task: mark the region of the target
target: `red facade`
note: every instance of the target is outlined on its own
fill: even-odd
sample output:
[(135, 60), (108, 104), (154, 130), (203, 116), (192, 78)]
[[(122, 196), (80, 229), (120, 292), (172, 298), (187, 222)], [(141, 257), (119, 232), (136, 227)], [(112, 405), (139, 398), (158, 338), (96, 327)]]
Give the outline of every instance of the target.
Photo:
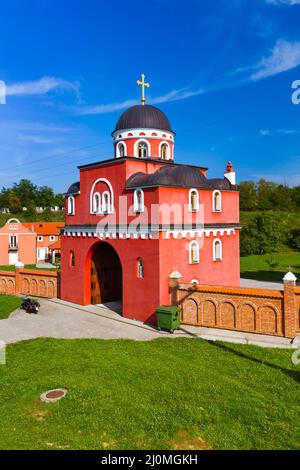
[[(120, 118), (113, 134), (115, 155), (113, 159), (80, 167), (80, 182), (71, 185), (66, 195), (66, 224), (62, 235), (61, 278), (61, 295), (63, 299), (83, 305), (122, 300), (122, 314), (126, 317), (154, 323), (156, 306), (170, 304), (169, 279), (172, 272), (181, 273), (183, 283), (193, 281), (203, 284), (238, 286), (240, 277), (239, 262), (239, 195), (235, 185), (235, 175), (232, 166), (223, 179), (206, 179), (206, 168), (174, 164), (174, 133), (162, 112), (150, 106), (141, 106), (128, 109), (125, 120)], [(121, 129), (128, 121), (132, 127)], [(121, 279), (121, 291), (118, 287)]]

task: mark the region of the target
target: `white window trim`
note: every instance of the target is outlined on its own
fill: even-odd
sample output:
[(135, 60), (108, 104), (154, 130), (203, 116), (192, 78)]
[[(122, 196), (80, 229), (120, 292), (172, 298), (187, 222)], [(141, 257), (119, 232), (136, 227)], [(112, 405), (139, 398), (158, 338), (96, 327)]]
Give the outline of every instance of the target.
[(50, 235), (50, 241), (55, 241), (55, 235)]
[[(106, 190), (102, 193), (101, 206), (101, 213), (104, 214), (111, 213), (111, 197), (110, 192)], [(107, 210), (104, 210), (105, 205), (104, 200), (105, 195), (108, 195), (108, 205)]]
[[(95, 192), (93, 195), (93, 214), (100, 214), (101, 212), (101, 196), (99, 192)], [(99, 203), (97, 209), (96, 201), (96, 197), (98, 197)]]
[[(222, 195), (220, 191), (219, 190), (215, 190), (214, 192), (213, 190), (212, 199), (212, 208), (213, 212), (221, 212), (222, 210)], [(215, 206), (215, 195), (218, 194), (219, 194), (220, 198), (220, 207), (218, 210)]]
[[(189, 212), (199, 212), (199, 193), (197, 189), (195, 188), (191, 188), (189, 191)], [(196, 192), (196, 209), (193, 209), (192, 206), (192, 192)]]
[(37, 241), (41, 241), (39, 242), (43, 241), (43, 236), (38, 236), (37, 239)]
[(125, 142), (121, 141), (120, 143), (119, 141), (116, 147), (116, 158), (120, 158), (121, 157), (120, 152), (120, 146), (123, 145), (125, 150), (124, 149), (124, 153), (125, 151), (124, 156), (128, 155), (127, 154), (127, 146)]
[(150, 155), (151, 157), (151, 144), (144, 138), (140, 138), (142, 139), (137, 140), (135, 144), (134, 145), (134, 155), (138, 158), (140, 158), (138, 154), (138, 147), (141, 142), (145, 143), (147, 145), (148, 149), (148, 150), (147, 154), (148, 152), (147, 159)]
[(113, 213), (114, 209), (114, 194), (112, 186), (110, 182), (105, 178), (97, 178), (99, 179), (95, 180), (91, 188), (90, 195), (90, 214), (95, 215), (95, 214), (93, 211), (93, 200), (94, 190), (97, 184), (101, 182), (105, 183), (108, 186), (110, 194), (110, 211), (107, 213)]
[[(189, 264), (195, 265), (193, 264), (199, 264), (200, 262), (199, 244), (196, 240), (192, 240), (189, 244)], [(195, 245), (197, 246), (197, 251), (198, 257), (197, 255), (198, 260), (197, 261), (193, 261), (192, 258), (192, 246)]]
[(167, 156), (166, 160), (170, 160), (171, 158), (171, 149), (169, 143), (166, 141), (162, 141), (161, 143), (160, 141), (159, 148), (159, 158), (161, 158), (162, 160), (161, 153), (161, 149), (162, 145), (166, 145), (168, 150), (167, 151)]
[[(144, 212), (144, 191), (140, 188), (136, 188), (133, 195), (134, 206), (133, 209), (135, 213), (139, 212), (140, 213)], [(138, 197), (138, 193), (141, 193), (141, 206), (139, 206)]]
[[(213, 261), (217, 262), (218, 261), (222, 261), (223, 256), (222, 241), (219, 239), (215, 239), (213, 242)], [(220, 258), (217, 258), (216, 255), (216, 244), (219, 243), (220, 243)]]
[[(17, 248), (18, 246), (18, 235), (15, 233), (11, 233), (13, 234), (9, 234), (9, 244), (12, 248), (13, 247)], [(14, 239), (15, 236), (15, 239), (16, 243), (14, 244), (12, 244), (11, 240)]]
[[(69, 196), (68, 199), (67, 204), (68, 202), (68, 215), (74, 215), (75, 213), (75, 198), (73, 196)], [(72, 210), (71, 204), (71, 200), (73, 203), (73, 208)]]

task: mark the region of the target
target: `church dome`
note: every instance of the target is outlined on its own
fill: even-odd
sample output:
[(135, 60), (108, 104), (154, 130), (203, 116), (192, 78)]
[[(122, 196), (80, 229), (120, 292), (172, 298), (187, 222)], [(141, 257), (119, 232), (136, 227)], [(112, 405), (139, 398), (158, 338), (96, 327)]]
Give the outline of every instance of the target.
[(141, 128), (146, 129), (158, 129), (162, 130), (171, 131), (171, 126), (169, 121), (166, 115), (162, 111), (155, 107), (150, 105), (136, 105), (131, 107), (124, 111), (116, 123), (116, 127), (114, 132), (126, 129), (137, 129)]

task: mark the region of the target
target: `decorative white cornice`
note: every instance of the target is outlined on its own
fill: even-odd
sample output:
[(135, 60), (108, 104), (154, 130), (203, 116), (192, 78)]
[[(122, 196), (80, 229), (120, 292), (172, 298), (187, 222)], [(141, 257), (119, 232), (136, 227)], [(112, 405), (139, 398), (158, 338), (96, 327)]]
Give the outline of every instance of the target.
[[(151, 129), (135, 128), (133, 129), (128, 129), (120, 131), (116, 131), (112, 134), (114, 142), (123, 141), (129, 139), (142, 138), (142, 137), (146, 138), (157, 139), (162, 140), (160, 139), (166, 140), (169, 142), (174, 142), (175, 133), (174, 132), (155, 129)], [(140, 136), (141, 133), (145, 135)], [(152, 136), (153, 133), (157, 135)], [(133, 135), (127, 135), (131, 133)]]
[(185, 230), (181, 229), (171, 230), (165, 230), (142, 228), (138, 230), (134, 227), (130, 227), (124, 228), (114, 228), (105, 229), (101, 227), (88, 227), (84, 228), (68, 227), (63, 230), (63, 235), (70, 237), (90, 237), (102, 239), (130, 239), (128, 238), (137, 239), (151, 239), (158, 234), (161, 233), (164, 238), (169, 239), (187, 238), (192, 239), (200, 238), (205, 235), (205, 237), (214, 236), (221, 236), (235, 234), (235, 228), (214, 228), (194, 230)]

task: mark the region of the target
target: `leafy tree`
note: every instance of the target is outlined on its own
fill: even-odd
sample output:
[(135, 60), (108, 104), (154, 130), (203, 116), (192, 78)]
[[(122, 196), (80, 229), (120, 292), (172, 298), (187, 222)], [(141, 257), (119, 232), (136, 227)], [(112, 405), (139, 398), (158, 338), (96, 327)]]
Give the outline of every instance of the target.
[(288, 235), (288, 245), (292, 248), (298, 250), (300, 250), (300, 227), (296, 227), (291, 230)]
[(282, 231), (282, 224), (280, 216), (271, 212), (263, 212), (257, 214), (251, 223), (246, 227), (241, 230), (241, 253), (242, 255), (270, 253), (278, 251), (283, 238)]
[(12, 193), (19, 198), (20, 201), (23, 207), (28, 207), (28, 205), (32, 202), (36, 203), (37, 195), (37, 187), (27, 179), (21, 179), (19, 183), (14, 183), (13, 187), (12, 188)]
[(250, 181), (244, 181), (246, 182), (241, 182), (239, 186), (240, 196), (240, 209), (244, 211), (251, 211), (256, 210), (257, 206), (258, 203), (257, 198), (256, 186), (254, 182)]

